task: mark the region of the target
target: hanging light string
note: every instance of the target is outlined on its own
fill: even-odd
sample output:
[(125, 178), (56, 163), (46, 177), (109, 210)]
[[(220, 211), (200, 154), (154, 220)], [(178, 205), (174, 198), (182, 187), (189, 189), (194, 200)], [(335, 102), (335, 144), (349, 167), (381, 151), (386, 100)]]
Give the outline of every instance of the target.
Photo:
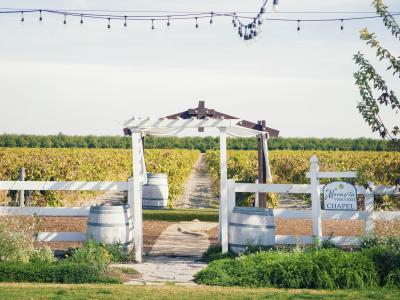
[[(266, 7), (268, 0), (263, 0), (260, 10), (256, 13), (247, 11), (239, 12), (218, 12), (214, 11), (208, 12), (200, 12), (154, 11), (148, 11), (86, 10), (63, 10), (41, 9), (30, 9), (0, 8), (0, 14), (19, 14), (21, 22), (25, 21), (25, 15), (39, 13), (39, 21), (43, 21), (43, 15), (48, 14), (63, 15), (63, 24), (67, 24), (67, 17), (76, 17), (80, 19), (80, 23), (83, 24), (83, 19), (101, 19), (107, 21), (107, 28), (111, 29), (111, 21), (115, 20), (119, 20), (123, 21), (123, 26), (127, 27), (127, 21), (151, 21), (151, 28), (155, 30), (155, 22), (164, 20), (169, 27), (172, 20), (194, 20), (197, 29), (199, 26), (199, 20), (204, 19), (209, 19), (209, 23), (213, 24), (215, 19), (223, 17), (232, 19), (232, 24), (237, 29), (239, 37), (245, 40), (250, 40), (258, 36), (260, 27), (265, 21), (290, 22), (297, 23), (297, 30), (300, 31), (300, 24), (307, 22), (339, 22), (341, 31), (344, 29), (344, 22), (380, 18), (382, 17), (373, 12), (281, 12), (274, 12), (281, 14), (291, 14), (295, 13), (302, 14), (366, 14), (361, 16), (357, 16), (332, 18), (276, 18), (266, 17), (267, 14)], [(274, 11), (278, 5), (278, 0), (272, 0)], [(390, 16), (399, 16), (400, 12), (391, 12)]]

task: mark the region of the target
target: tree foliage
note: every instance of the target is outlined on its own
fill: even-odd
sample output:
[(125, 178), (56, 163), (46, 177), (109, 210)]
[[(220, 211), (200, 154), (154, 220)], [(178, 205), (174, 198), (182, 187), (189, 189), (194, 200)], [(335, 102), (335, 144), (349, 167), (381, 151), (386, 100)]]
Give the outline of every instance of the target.
[[(395, 148), (400, 149), (400, 131), (399, 124), (395, 124), (391, 126), (387, 124), (381, 114), (383, 108), (390, 108), (397, 115), (400, 109), (400, 102), (394, 91), (389, 88), (387, 83), (383, 78), (360, 51), (353, 58), (359, 70), (354, 75), (356, 80), (356, 84), (359, 89), (362, 100), (358, 102), (357, 107), (363, 118), (371, 128), (373, 132), (378, 132), (381, 137), (390, 141)], [(392, 55), (390, 51), (382, 47), (375, 34), (369, 32), (367, 28), (360, 30), (360, 38), (369, 46), (373, 49), (378, 60), (385, 63), (387, 71), (391, 71), (396, 81), (400, 78), (400, 58)], [(373, 4), (377, 12), (382, 18), (384, 25), (396, 39), (400, 40), (400, 28), (393, 16), (388, 12), (388, 7), (384, 5), (383, 0), (374, 0)]]
[[(69, 136), (61, 134), (57, 135), (26, 135), (4, 134), (0, 136), (0, 147), (49, 148), (94, 148), (131, 149), (131, 139), (128, 137), (116, 136)], [(274, 150), (324, 150), (347, 151), (386, 151), (390, 150), (389, 142), (381, 139), (359, 138), (355, 139), (345, 138), (341, 139), (335, 138), (280, 138), (271, 138), (268, 143), (269, 149)], [(147, 136), (145, 139), (145, 149), (194, 149), (202, 151), (219, 149), (219, 138), (210, 136), (202, 137), (157, 137)], [(237, 150), (257, 150), (257, 138), (228, 138), (227, 145), (228, 149)]]

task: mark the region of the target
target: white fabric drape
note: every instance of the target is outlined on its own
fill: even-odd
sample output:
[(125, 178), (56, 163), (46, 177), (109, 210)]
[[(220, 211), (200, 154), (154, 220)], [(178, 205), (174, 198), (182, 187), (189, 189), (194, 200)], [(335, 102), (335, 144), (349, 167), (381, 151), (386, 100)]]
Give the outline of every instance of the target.
[(140, 166), (137, 166), (140, 168), (140, 172), (141, 184), (146, 184), (147, 182), (147, 173), (146, 168), (144, 155), (142, 138), (139, 139), (139, 144), (140, 162)]
[[(146, 129), (145, 128), (141, 130), (143, 137), (144, 135), (157, 136), (161, 137), (164, 136), (172, 136), (184, 130), (186, 128), (168, 128)], [(246, 128), (239, 126), (235, 126), (226, 129), (226, 133), (230, 136), (237, 137), (252, 137), (260, 135), (259, 131)], [(266, 172), (266, 178), (267, 182), (272, 182), (272, 176), (270, 166), (268, 151), (268, 133), (261, 133), (262, 145), (264, 153), (265, 158)], [(141, 161), (140, 172), (142, 179), (143, 184), (147, 183), (147, 179), (146, 164), (145, 166), (143, 147), (142, 140), (140, 140), (140, 149)]]
[(262, 138), (262, 142), (264, 154), (265, 163), (266, 167), (266, 179), (267, 183), (270, 182), (272, 182), (272, 176), (270, 168), (269, 158), (268, 149), (268, 143), (267, 145), (268, 139), (267, 134), (261, 134)]

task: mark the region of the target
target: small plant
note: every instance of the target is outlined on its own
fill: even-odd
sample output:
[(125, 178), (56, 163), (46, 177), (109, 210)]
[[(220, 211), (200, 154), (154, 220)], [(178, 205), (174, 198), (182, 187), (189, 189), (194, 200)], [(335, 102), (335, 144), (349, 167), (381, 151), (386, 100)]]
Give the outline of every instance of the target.
[(109, 253), (111, 262), (127, 262), (131, 260), (131, 257), (132, 253), (128, 250), (126, 246), (120, 243), (115, 243), (117, 244), (109, 244), (111, 245), (105, 244), (101, 246)]
[(2, 217), (0, 220), (0, 262), (28, 262), (34, 250), (33, 244), (34, 242), (34, 235), (36, 227), (36, 223), (35, 219), (16, 217)]
[(202, 260), (206, 262), (210, 262), (216, 260), (226, 258), (233, 257), (237, 256), (235, 254), (230, 252), (226, 253), (222, 253), (222, 249), (221, 245), (211, 245), (207, 250), (207, 251), (203, 253), (202, 258)]
[(101, 271), (104, 271), (106, 267), (111, 261), (109, 252), (98, 242), (91, 237), (89, 237), (87, 241), (84, 243), (83, 247), (78, 249), (74, 251), (70, 259), (72, 262), (79, 263), (85, 263), (94, 266)]
[(53, 252), (50, 247), (46, 246), (43, 246), (45, 247), (39, 249), (35, 249), (31, 254), (29, 258), (29, 262), (34, 263), (50, 263), (55, 261), (55, 258)]

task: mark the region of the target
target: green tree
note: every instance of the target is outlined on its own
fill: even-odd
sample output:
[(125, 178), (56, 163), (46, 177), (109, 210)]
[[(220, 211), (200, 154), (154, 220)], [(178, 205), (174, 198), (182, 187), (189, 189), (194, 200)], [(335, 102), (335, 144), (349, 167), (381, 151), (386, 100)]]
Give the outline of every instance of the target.
[[(356, 80), (356, 84), (359, 89), (362, 100), (358, 102), (357, 107), (363, 118), (371, 128), (373, 132), (378, 132), (381, 137), (390, 141), (395, 149), (400, 149), (400, 133), (399, 124), (389, 125), (385, 121), (381, 114), (383, 108), (391, 110), (397, 115), (400, 109), (400, 103), (394, 91), (389, 88), (386, 82), (361, 52), (358, 52), (353, 58), (359, 70), (354, 75)], [(379, 61), (385, 62), (387, 71), (391, 70), (396, 82), (400, 77), (400, 58), (392, 55), (390, 51), (382, 47), (375, 34), (369, 32), (367, 28), (360, 30), (360, 38), (375, 51), (375, 54)], [(377, 12), (382, 18), (384, 25), (391, 33), (395, 39), (400, 41), (400, 27), (383, 2), (383, 0), (374, 0), (373, 4)]]

